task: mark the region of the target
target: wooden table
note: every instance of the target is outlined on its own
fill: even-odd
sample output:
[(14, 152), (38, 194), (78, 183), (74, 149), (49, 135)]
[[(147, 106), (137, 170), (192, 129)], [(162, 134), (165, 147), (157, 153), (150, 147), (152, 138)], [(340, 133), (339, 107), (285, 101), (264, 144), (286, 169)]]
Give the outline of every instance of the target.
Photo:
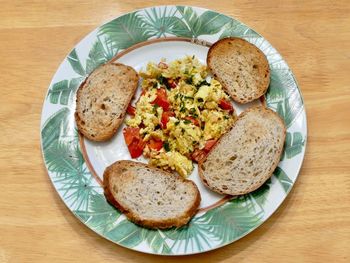
[(294, 72), (302, 90), (307, 111), (309, 135), (305, 160), (298, 181), (287, 199), (274, 215), (257, 230), (235, 243), (214, 251), (198, 255), (178, 258), (164, 257), (143, 254), (120, 247), (98, 236), (78, 221), (60, 200), (49, 180), (41, 157), (39, 130), (42, 105), (50, 80), (60, 63), (75, 44), (98, 25), (126, 12), (147, 6), (164, 4), (161, 0), (148, 2), (136, 0), (112, 1), (4, 1), (0, 4), (0, 56), (2, 67), (0, 71), (0, 120), (1, 124), (0, 151), (1, 188), (0, 195), (0, 262), (162, 262), (179, 260), (186, 262), (350, 262), (350, 1), (276, 1), (272, 0), (260, 1), (177, 1), (176, 4), (189, 4), (213, 9), (241, 20), (259, 32), (277, 48), (287, 61)]

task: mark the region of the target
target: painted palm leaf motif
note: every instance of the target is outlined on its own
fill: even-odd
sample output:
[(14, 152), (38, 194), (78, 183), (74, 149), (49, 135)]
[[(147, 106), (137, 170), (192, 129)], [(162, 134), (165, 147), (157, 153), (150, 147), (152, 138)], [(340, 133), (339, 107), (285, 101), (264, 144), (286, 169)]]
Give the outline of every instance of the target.
[(261, 37), (256, 32), (240, 22), (232, 19), (230, 22), (225, 25), (224, 29), (221, 34), (219, 38), (222, 39), (222, 38), (231, 37), (250, 38)]
[(217, 208), (210, 210), (203, 215), (195, 218), (188, 225), (178, 229), (169, 230), (164, 232), (168, 238), (174, 241), (172, 248), (180, 247), (180, 243), (184, 242), (185, 249), (197, 249), (203, 250), (207, 247), (210, 247), (210, 243), (214, 240), (222, 245), (227, 243), (243, 235), (253, 227), (259, 224), (262, 220), (263, 212), (261, 209), (256, 207), (252, 199), (244, 197), (234, 199), (223, 205)]
[(150, 8), (149, 10), (145, 10), (145, 14), (143, 18), (143, 20), (148, 29), (150, 34), (158, 38), (161, 37), (166, 37), (166, 33), (171, 33), (174, 27), (176, 27), (177, 23), (179, 23), (177, 18), (173, 16), (176, 14), (177, 10), (175, 9), (171, 10), (166, 7), (165, 6), (163, 10), (158, 8)]
[(229, 23), (231, 19), (225, 16), (223, 16), (215, 12), (210, 11), (206, 11), (202, 14), (198, 15), (194, 9), (190, 7), (179, 7), (178, 5), (177, 9), (181, 16), (181, 18), (175, 20), (177, 21), (170, 32), (171, 33), (177, 36), (195, 38), (197, 38), (202, 35), (210, 35), (218, 33), (222, 29), (225, 24)]
[(287, 127), (290, 127), (303, 109), (303, 102), (299, 91), (294, 79), (289, 70), (284, 70), (272, 69), (271, 74), (271, 82), (269, 88), (267, 92), (266, 97), (267, 106), (276, 109), (279, 114), (284, 120)]
[(143, 241), (142, 230), (143, 229), (127, 220), (123, 220), (112, 229), (106, 233), (106, 236), (110, 239), (124, 246), (130, 247), (134, 247), (140, 244)]
[(135, 12), (133, 12), (122, 16), (102, 26), (99, 30), (98, 35), (101, 37), (108, 36), (107, 43), (108, 44), (112, 45), (113, 48), (118, 49), (124, 49), (141, 42), (148, 40), (152, 36), (151, 32), (148, 28), (142, 16)]
[(145, 240), (152, 250), (153, 252), (157, 253), (168, 254), (172, 254), (172, 251), (167, 241), (166, 242), (167, 238), (163, 232), (165, 231), (157, 230), (152, 230), (144, 228), (143, 230), (142, 228), (142, 239)]
[(303, 148), (305, 144), (305, 140), (304, 140), (302, 135), (301, 132), (297, 132), (291, 133), (287, 132), (286, 137), (284, 152), (283, 158), (288, 158), (288, 159), (292, 158), (297, 155), (301, 153)]
[(109, 205), (102, 194), (97, 194), (95, 193), (90, 196), (89, 205), (88, 209), (84, 210), (78, 210), (74, 211), (78, 217), (92, 228), (99, 233), (103, 235), (107, 233), (113, 229), (117, 225), (117, 220), (121, 214), (120, 212)]
[(287, 175), (280, 167), (277, 167), (274, 172), (273, 174), (281, 184), (285, 192), (287, 193), (293, 184), (293, 182)]
[(251, 197), (255, 199), (255, 201), (259, 204), (262, 209), (264, 205), (267, 200), (267, 196), (269, 191), (271, 187), (271, 179), (268, 179), (263, 185), (253, 192), (249, 194)]
[(95, 191), (95, 187), (91, 185), (91, 176), (88, 170), (84, 165), (84, 160), (77, 142), (77, 133), (73, 125), (68, 121), (70, 113), (69, 108), (63, 108), (47, 120), (43, 127), (42, 132), (44, 157), (48, 171), (52, 173), (52, 179), (61, 195), (72, 209), (88, 208), (89, 198), (90, 194)]
[(67, 105), (71, 103), (74, 99), (75, 93), (77, 89), (83, 78), (79, 77), (78, 78), (74, 78), (70, 80), (63, 80), (53, 84), (52, 88), (50, 89), (48, 93), (48, 97), (50, 101), (53, 105), (58, 103), (62, 105)]

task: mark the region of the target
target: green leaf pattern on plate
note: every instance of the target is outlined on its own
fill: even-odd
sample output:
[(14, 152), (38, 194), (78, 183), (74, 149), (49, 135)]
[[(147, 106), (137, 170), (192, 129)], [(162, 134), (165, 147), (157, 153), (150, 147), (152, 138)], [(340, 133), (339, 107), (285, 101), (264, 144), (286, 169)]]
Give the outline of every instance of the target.
[(83, 79), (83, 78), (79, 77), (78, 78), (74, 78), (70, 80), (63, 80), (56, 83), (51, 88), (48, 93), (48, 97), (50, 101), (50, 103), (54, 104), (58, 103), (62, 105), (66, 105), (70, 104), (75, 97), (75, 93), (79, 85)]
[(95, 194), (90, 195), (89, 205), (88, 209), (84, 210), (75, 210), (76, 215), (84, 222), (94, 229), (94, 230), (103, 235), (110, 231), (116, 226), (117, 220), (121, 214), (120, 212), (109, 205), (106, 200), (102, 194)]
[(92, 185), (91, 180), (92, 182), (91, 174), (85, 166), (83, 157), (79, 148), (77, 133), (74, 127), (69, 124), (68, 117), (71, 114), (69, 108), (62, 108), (48, 119), (44, 125), (41, 133), (42, 133), (43, 142), (42, 142), (45, 161), (48, 171), (52, 173), (52, 180), (61, 196), (69, 206), (71, 208), (75, 210), (83, 209), (87, 211), (91, 194), (96, 193), (95, 186)]
[(274, 172), (273, 174), (281, 184), (285, 192), (287, 193), (293, 184), (293, 182), (287, 175), (280, 167), (277, 167)]
[[(169, 7), (150, 8), (127, 14), (115, 19), (99, 28), (97, 35), (84, 62), (80, 59), (76, 48), (66, 57), (75, 78), (64, 79), (52, 84), (48, 92), (47, 101), (52, 104), (58, 104), (64, 106), (49, 117), (44, 124), (41, 133), (44, 158), (51, 177), (56, 188), (68, 207), (87, 225), (100, 234), (123, 246), (134, 248), (145, 243), (153, 253), (166, 254), (200, 252), (232, 242), (254, 229), (264, 221), (265, 209), (273, 180), (269, 179), (264, 185), (252, 193), (232, 200), (221, 206), (194, 217), (188, 225), (178, 229), (162, 230), (151, 230), (140, 227), (130, 222), (117, 210), (106, 202), (101, 189), (94, 181), (84, 162), (79, 146), (76, 128), (68, 120), (73, 113), (68, 108), (74, 100), (76, 91), (82, 80), (97, 67), (109, 60), (119, 52), (135, 44), (154, 38), (173, 36), (191, 38), (209, 35), (217, 39), (232, 36), (244, 38), (261, 48), (268, 58), (271, 70), (271, 83), (266, 96), (267, 106), (277, 111), (290, 129), (303, 107), (303, 102), (294, 77), (281, 57), (260, 35), (240, 22), (224, 15), (209, 10), (201, 11), (195, 8), (181, 6)], [(305, 145), (305, 139), (300, 131), (288, 131), (283, 158), (290, 159), (301, 153)], [(278, 166), (273, 175), (282, 186), (287, 194), (294, 181)]]
[(70, 64), (75, 72), (79, 75), (81, 76), (85, 76), (86, 73), (80, 61), (76, 52), (76, 49), (73, 49), (69, 55), (68, 55), (67, 59)]
[(287, 132), (286, 136), (286, 140), (285, 142), (283, 158), (288, 158), (288, 159), (292, 158), (302, 152), (303, 146), (304, 148), (305, 141), (302, 136), (301, 132), (295, 132), (293, 133)]

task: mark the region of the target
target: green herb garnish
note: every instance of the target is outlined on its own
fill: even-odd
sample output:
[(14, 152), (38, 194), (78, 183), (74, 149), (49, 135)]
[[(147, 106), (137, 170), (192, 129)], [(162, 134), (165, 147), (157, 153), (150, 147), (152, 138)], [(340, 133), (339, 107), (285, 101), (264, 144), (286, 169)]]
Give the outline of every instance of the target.
[(153, 106), (153, 110), (152, 108), (153, 113), (157, 114), (157, 110), (159, 107), (159, 105), (158, 104), (154, 104)]
[(157, 78), (158, 81), (161, 85), (165, 83), (166, 82), (166, 78), (161, 75)]
[(196, 85), (197, 88), (199, 88), (199, 87), (204, 85), (209, 86), (210, 86), (210, 83), (209, 83), (205, 80)]
[(170, 151), (170, 147), (169, 142), (165, 141), (163, 144), (163, 146), (166, 152), (169, 152)]
[(193, 83), (193, 79), (191, 75), (190, 77), (185, 80), (186, 83), (192, 85)]

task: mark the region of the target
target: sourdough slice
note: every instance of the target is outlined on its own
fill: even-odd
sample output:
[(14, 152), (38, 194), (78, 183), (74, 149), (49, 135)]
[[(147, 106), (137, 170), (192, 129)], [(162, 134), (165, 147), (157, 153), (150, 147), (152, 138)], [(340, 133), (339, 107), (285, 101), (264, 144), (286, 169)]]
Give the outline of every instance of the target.
[(199, 174), (202, 181), (205, 185), (214, 191), (222, 194), (235, 195), (242, 195), (253, 191), (260, 187), (272, 174), (279, 162), (283, 148), (286, 134), (286, 128), (283, 121), (278, 114), (273, 111), (262, 106), (259, 106), (248, 109), (239, 116), (229, 132), (222, 136), (218, 142), (205, 158), (199, 164)]
[(123, 160), (125, 161), (118, 161), (107, 167), (104, 173), (104, 193), (107, 200), (125, 214), (127, 218), (135, 223), (145, 227), (163, 229), (173, 227), (179, 227), (186, 224), (195, 214), (201, 201), (200, 193), (196, 185), (192, 181), (184, 179), (174, 174), (147, 165), (142, 163)]
[(75, 117), (78, 129), (85, 137), (93, 141), (104, 141), (109, 139), (114, 135), (121, 124), (125, 115), (126, 109), (132, 98), (138, 86), (138, 74), (133, 68), (122, 64), (115, 64), (107, 63), (99, 67), (92, 72), (80, 86), (77, 92), (76, 108)]
[(267, 90), (270, 82), (270, 73), (268, 61), (263, 53), (254, 45), (242, 39), (230, 37), (232, 38), (225, 38), (214, 43), (208, 51), (207, 60), (207, 65), (214, 76), (222, 85), (232, 99), (240, 103), (246, 103), (258, 98), (264, 94)]

